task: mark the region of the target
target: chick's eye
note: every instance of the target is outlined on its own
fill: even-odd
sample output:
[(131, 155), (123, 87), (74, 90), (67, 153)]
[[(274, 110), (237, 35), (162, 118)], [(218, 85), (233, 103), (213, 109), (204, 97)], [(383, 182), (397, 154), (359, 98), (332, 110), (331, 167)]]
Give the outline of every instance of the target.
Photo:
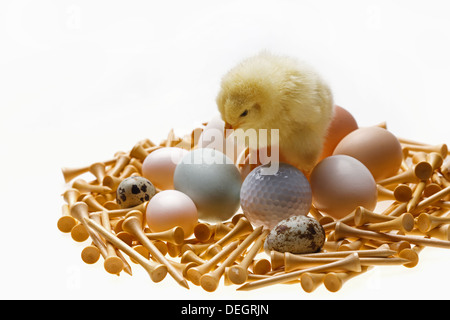
[(244, 117), (248, 114), (248, 110), (245, 110), (245, 111), (241, 113), (240, 117)]

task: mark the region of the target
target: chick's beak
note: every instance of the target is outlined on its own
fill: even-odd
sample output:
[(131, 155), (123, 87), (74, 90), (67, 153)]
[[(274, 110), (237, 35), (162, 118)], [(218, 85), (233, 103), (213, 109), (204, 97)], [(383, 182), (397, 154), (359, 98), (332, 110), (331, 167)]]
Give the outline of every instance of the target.
[(232, 125), (227, 122), (225, 122), (224, 129), (224, 135), (226, 138), (231, 134), (231, 130), (229, 129), (233, 129)]
[(227, 130), (228, 129), (232, 129), (232, 125), (227, 122), (225, 122), (225, 124), (224, 129)]

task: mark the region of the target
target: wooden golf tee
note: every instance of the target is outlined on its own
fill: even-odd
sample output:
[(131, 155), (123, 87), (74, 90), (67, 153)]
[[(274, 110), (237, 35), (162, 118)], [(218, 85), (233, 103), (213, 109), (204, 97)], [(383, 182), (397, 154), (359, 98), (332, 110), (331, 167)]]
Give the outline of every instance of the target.
[(232, 227), (230, 227), (221, 222), (214, 224), (213, 236), (212, 234), (212, 236), (214, 241), (218, 241), (219, 240), (229, 233), (232, 229)]
[(165, 277), (167, 273), (167, 268), (165, 265), (151, 261), (146, 259), (139, 253), (129, 246), (124, 242), (115, 236), (93, 220), (91, 219), (85, 219), (86, 224), (95, 230), (100, 234), (108, 241), (112, 243), (115, 247), (119, 249), (132, 258), (138, 263), (146, 270), (150, 277), (153, 282), (157, 282), (162, 281)]
[(275, 270), (284, 266), (284, 253), (272, 250), (271, 252), (270, 250), (270, 261), (271, 259), (272, 270)]
[(106, 187), (109, 187), (113, 192), (117, 190), (118, 187), (123, 180), (123, 179), (111, 175), (107, 175), (103, 178), (102, 183), (102, 185)]
[[(62, 195), (66, 203), (62, 208), (62, 217), (58, 221), (57, 225), (59, 230), (63, 232), (71, 233), (74, 227), (76, 227), (79, 221), (70, 215), (70, 209), (74, 203), (76, 203), (81, 194), (77, 189), (73, 188), (68, 188)], [(78, 240), (76, 235), (71, 235), (76, 241)], [(85, 233), (85, 230), (80, 230)], [(79, 240), (83, 240), (83, 237)]]
[(82, 260), (87, 264), (92, 264), (96, 263), (99, 259), (101, 255), (101, 253), (99, 249), (96, 245), (92, 244), (87, 246), (82, 250), (81, 255)]
[(108, 210), (102, 206), (94, 197), (92, 194), (87, 194), (80, 200), (87, 204), (91, 212), (92, 211), (103, 211)]
[(338, 220), (346, 223), (350, 225), (353, 225), (354, 223), (354, 218), (356, 210), (356, 209), (354, 210), (344, 217), (340, 219), (328, 223), (323, 225), (322, 226), (325, 232), (333, 231)]
[(199, 265), (206, 263), (206, 261), (202, 259), (192, 251), (190, 250), (186, 250), (182, 255), (180, 261), (181, 263), (194, 262), (198, 264)]
[(396, 200), (400, 202), (407, 202), (412, 196), (412, 192), (410, 187), (404, 184), (400, 184), (396, 186), (394, 190), (387, 189), (387, 188), (377, 184), (378, 197), (378, 201), (389, 200)]
[(67, 183), (74, 179), (76, 177), (89, 171), (89, 167), (91, 166), (86, 166), (82, 167), (72, 168), (65, 167), (61, 168), (62, 173), (65, 181)]
[(393, 219), (389, 221), (375, 223), (369, 224), (366, 227), (367, 230), (379, 231), (386, 230), (400, 230), (404, 232), (408, 232), (414, 229), (414, 217), (412, 214), (408, 213), (403, 213), (402, 215)]
[[(342, 258), (336, 257), (304, 257), (301, 255), (296, 255), (285, 252), (285, 270), (286, 272), (313, 267), (325, 264), (332, 262), (337, 261)], [(388, 265), (402, 265), (411, 261), (403, 258), (399, 258), (391, 257), (393, 258), (371, 257), (359, 257), (361, 266)]]
[(373, 212), (361, 206), (360, 206), (356, 208), (354, 216), (354, 222), (355, 226), (361, 226), (368, 223), (374, 223), (390, 221), (396, 218), (394, 217), (385, 215)]
[(432, 229), (426, 233), (426, 235), (431, 237), (443, 240), (450, 241), (450, 224), (444, 224), (442, 225), (441, 225)]
[(259, 259), (253, 260), (251, 263), (250, 268), (253, 273), (253, 274), (260, 275), (264, 275), (268, 273), (272, 270), (271, 261), (265, 258), (261, 258)]
[(72, 187), (76, 189), (77, 189), (81, 192), (91, 192), (103, 194), (104, 193), (108, 193), (112, 192), (112, 189), (108, 187), (101, 185), (94, 185), (90, 184), (84, 180), (82, 179), (77, 179), (73, 182)]
[(416, 186), (413, 192), (412, 198), (408, 201), (406, 209), (407, 209), (407, 212), (411, 212), (416, 206), (419, 202), (424, 190), (426, 186), (426, 181), (420, 181)]
[(446, 248), (450, 248), (450, 241), (439, 240), (435, 239), (421, 237), (401, 235), (365, 230), (350, 227), (341, 222), (337, 222), (335, 230), (335, 235), (336, 239), (342, 239), (346, 237), (352, 237), (368, 239), (381, 240), (393, 242), (400, 241), (405, 241), (409, 242), (413, 244), (426, 246)]
[(319, 258), (334, 257), (343, 257), (347, 256), (352, 253), (356, 252), (360, 258), (365, 257), (383, 257), (385, 258), (393, 255), (397, 253), (397, 251), (385, 248), (378, 248), (376, 249), (372, 249), (352, 251), (334, 251), (324, 252), (305, 254), (301, 254), (302, 257), (315, 257)]
[[(70, 209), (70, 214), (81, 223), (77, 226), (83, 227), (85, 231), (95, 244), (101, 250), (105, 247), (103, 241), (99, 238), (98, 234), (88, 227), (84, 222), (85, 218), (89, 218), (88, 207), (87, 203), (81, 202), (75, 202)], [(104, 250), (101, 254), (105, 254)], [(75, 226), (72, 230), (72, 232), (75, 228)], [(73, 239), (76, 240), (78, 239)]]
[(106, 173), (106, 175), (109, 175), (118, 177), (122, 171), (129, 162), (130, 161), (130, 157), (127, 155), (123, 154), (119, 156), (118, 156), (117, 160), (114, 166), (111, 170)]
[(396, 204), (394, 203), (387, 209), (381, 214), (384, 214), (391, 217), (396, 217), (406, 212), (407, 212), (406, 206), (407, 208), (407, 204), (406, 202), (404, 203)]
[(442, 188), (438, 183), (432, 182), (428, 182), (430, 183), (427, 183), (423, 191), (423, 192), (424, 197), (429, 197), (438, 192), (442, 190)]
[(398, 255), (401, 259), (402, 258), (409, 260), (409, 262), (402, 265), (408, 268), (412, 268), (416, 266), (419, 261), (419, 257), (418, 253), (424, 248), (421, 246), (416, 246), (412, 248), (406, 248), (401, 250)]
[(417, 221), (417, 226), (420, 231), (424, 233), (425, 233), (438, 226), (442, 224), (446, 224), (450, 223), (450, 217), (448, 216), (442, 217), (438, 216), (434, 216), (427, 213), (423, 213), (418, 216)]
[(157, 248), (149, 239), (145, 234), (142, 228), (142, 221), (135, 216), (131, 216), (124, 221), (122, 225), (123, 230), (132, 234), (147, 248), (152, 256), (158, 261), (167, 267), (167, 271), (177, 282), (177, 283), (186, 288), (189, 289), (189, 285), (182, 275), (164, 256)]
[(62, 194), (64, 199), (70, 208), (73, 204), (77, 202), (81, 194), (79, 190), (74, 188), (69, 188)]
[(404, 143), (406, 144), (402, 144), (402, 147), (412, 151), (421, 152), (428, 152), (426, 153), (436, 152), (443, 156), (444, 158), (448, 153), (448, 147), (446, 144), (430, 145), (419, 145)]
[(396, 186), (393, 192), (395, 200), (399, 201), (400, 202), (405, 202), (409, 201), (410, 198), (411, 200), (412, 195), (412, 191), (410, 187), (404, 184), (400, 184)]
[[(89, 166), (77, 167), (70, 167), (72, 168), (65, 167), (61, 168), (62, 173), (65, 181), (67, 183), (74, 179), (76, 177), (89, 171), (91, 166), (92, 165), (87, 165)], [(116, 162), (116, 159), (112, 159), (101, 162), (106, 166), (111, 165)]]
[(344, 283), (353, 278), (368, 270), (370, 268), (366, 266), (363, 266), (361, 272), (331, 272), (325, 275), (323, 279), (324, 286), (331, 292), (336, 292), (340, 290), (344, 284)]
[(198, 223), (194, 228), (194, 234), (197, 239), (202, 242), (206, 242), (212, 238), (216, 241), (220, 239), (224, 236), (231, 231), (231, 228), (227, 226), (220, 222), (221, 223), (213, 224), (215, 225), (210, 225), (206, 223)]
[(427, 154), (424, 152), (417, 152), (412, 158), (413, 165), (412, 167), (417, 177), (421, 180), (426, 180), (430, 178), (434, 170), (432, 166), (427, 160)]
[(229, 232), (223, 237), (218, 241), (215, 243), (222, 246), (230, 242), (236, 238), (252, 232), (253, 228), (251, 224), (246, 217), (242, 217), (231, 230), (230, 232)]
[[(96, 237), (94, 238), (91, 237), (92, 241), (93, 244), (97, 247), (100, 252), (101, 256), (105, 259), (106, 259), (108, 254), (105, 240), (99, 237), (101, 236), (94, 230), (90, 228), (84, 223), (85, 224), (80, 223), (80, 225), (84, 225), (86, 230), (90, 230), (90, 231), (94, 232)], [(90, 216), (94, 221), (100, 224), (101, 224), (101, 216), (97, 214), (93, 214), (95, 215)]]
[[(83, 225), (88, 232), (91, 238), (94, 245), (89, 246), (82, 250), (82, 259), (87, 263), (94, 263), (93, 260), (96, 254), (96, 250), (105, 260), (104, 266), (107, 272), (119, 275), (115, 272), (110, 272), (110, 270), (114, 270), (114, 268), (117, 264), (120, 268), (121, 263), (116, 260), (110, 260), (106, 262), (110, 254), (108, 250), (107, 243), (105, 244), (99, 237), (96, 231), (91, 229), (85, 224), (84, 219), (88, 216), (86, 206), (81, 204), (76, 203), (74, 210), (79, 211), (79, 213), (74, 213), (82, 219), (80, 225)], [(94, 214), (91, 218), (97, 222), (97, 223), (101, 224), (101, 218), (98, 214)], [(131, 269), (125, 271), (131, 275)]]
[(443, 160), (444, 160), (443, 156), (439, 153), (435, 152), (432, 152), (428, 154), (426, 160), (431, 166), (433, 171), (434, 171), (439, 168), (443, 165)]
[(245, 291), (252, 290), (276, 284), (283, 283), (293, 280), (298, 280), (300, 276), (304, 273), (310, 272), (312, 273), (323, 272), (329, 270), (344, 269), (350, 271), (361, 272), (361, 266), (359, 261), (359, 257), (357, 253), (353, 253), (348, 256), (340, 260), (319, 266), (309, 268), (286, 273), (285, 273), (249, 283), (247, 283), (236, 289), (239, 290), (243, 290)]
[[(136, 211), (145, 212), (146, 205), (148, 204), (148, 201), (145, 202), (140, 204), (134, 207), (127, 208), (121, 209), (117, 209), (107, 210), (108, 213), (110, 218), (116, 218), (120, 217), (125, 216), (130, 212), (132, 211)], [(105, 210), (103, 208), (103, 210), (95, 212), (92, 213), (100, 213)]]
[(65, 203), (62, 207), (62, 216), (58, 219), (57, 226), (60, 231), (64, 233), (70, 233), (72, 229), (77, 223), (76, 219), (71, 216), (70, 213), (69, 205)]
[(184, 252), (189, 250), (200, 256), (202, 256), (207, 249), (211, 251), (214, 251), (214, 254), (209, 255), (209, 259), (211, 257), (218, 252), (219, 252), (222, 247), (213, 243), (208, 243), (210, 242), (206, 243), (199, 243), (195, 244), (187, 243), (181, 246), (181, 253), (185, 253)]
[(227, 244), (237, 238), (243, 236), (252, 232), (253, 231), (253, 227), (247, 218), (241, 217), (232, 229), (226, 235), (216, 242), (210, 245), (202, 255), (201, 258), (206, 258), (211, 257), (218, 252), (218, 248)]
[(440, 168), (440, 171), (444, 178), (450, 181), (450, 160), (444, 162), (443, 163)]
[(170, 242), (176, 245), (180, 245), (184, 243), (184, 239), (185, 237), (184, 230), (180, 227), (178, 226), (171, 229), (165, 231), (159, 232), (145, 233), (145, 234), (149, 239), (154, 240), (158, 240)]
[(412, 213), (420, 212), (422, 209), (440, 200), (449, 194), (450, 194), (450, 186), (447, 187), (429, 197), (419, 202), (416, 207), (413, 211)]
[(129, 164), (125, 166), (125, 167), (122, 171), (119, 177), (119, 179), (123, 180), (138, 172), (137, 168), (134, 166)]
[(232, 266), (228, 268), (227, 273), (228, 279), (234, 284), (243, 284), (247, 280), (248, 274), (248, 269), (254, 258), (258, 253), (263, 245), (266, 237), (270, 230), (264, 230), (262, 233), (254, 243), (250, 250), (247, 253), (242, 261), (237, 265)]
[(263, 229), (263, 226), (259, 226), (252, 231), (245, 239), (227, 258), (220, 266), (213, 271), (209, 273), (203, 275), (200, 279), (200, 285), (205, 291), (212, 292), (216, 290), (218, 286), (221, 277), (225, 271), (225, 268), (229, 267), (244, 251), (261, 233)]
[(100, 162), (96, 162), (96, 163), (91, 164), (89, 168), (89, 172), (91, 172), (96, 178), (99, 184), (102, 184), (103, 179), (106, 173), (105, 168), (106, 167), (104, 163)]
[(90, 235), (87, 229), (82, 223), (78, 223), (71, 229), (70, 234), (73, 240), (77, 242), (83, 242), (87, 240), (90, 236)]
[[(125, 265), (121, 258), (117, 256), (114, 246), (108, 241), (106, 241), (106, 246), (107, 254), (104, 261), (104, 267), (107, 272), (113, 274), (118, 274), (124, 269)], [(109, 216), (107, 212), (103, 210), (101, 218), (101, 223), (104, 228), (109, 232), (111, 232), (111, 228), (109, 220)]]
[[(196, 285), (200, 285), (200, 279), (204, 274), (208, 272), (212, 269), (220, 262), (226, 258), (232, 251), (236, 249), (239, 243), (237, 240), (235, 240), (224, 247), (220, 252), (215, 255), (209, 260), (207, 262), (203, 263), (198, 266), (191, 268), (187, 271), (187, 277), (190, 281)], [(189, 250), (185, 252), (193, 252)]]
[(137, 143), (132, 149), (130, 152), (130, 157), (135, 158), (143, 162), (149, 153), (148, 150), (147, 152), (142, 144), (143, 143)]
[(326, 274), (324, 273), (312, 273), (306, 272), (308, 273), (303, 273), (300, 277), (300, 282), (301, 286), (305, 292), (311, 293), (312, 292), (319, 286), (323, 283), (323, 280)]
[(208, 241), (210, 239), (214, 232), (214, 227), (206, 223), (198, 223), (194, 228), (194, 235), (196, 239), (202, 242)]
[(417, 177), (416, 173), (413, 168), (412, 168), (408, 170), (391, 177), (386, 178), (376, 182), (380, 185), (384, 187), (385, 186), (391, 185), (397, 183), (415, 183), (421, 180), (419, 177)]

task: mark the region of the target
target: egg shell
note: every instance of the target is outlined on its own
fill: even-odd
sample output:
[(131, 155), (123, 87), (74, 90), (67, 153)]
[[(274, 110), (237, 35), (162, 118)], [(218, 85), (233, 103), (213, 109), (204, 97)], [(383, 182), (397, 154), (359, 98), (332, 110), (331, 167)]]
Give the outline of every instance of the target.
[(176, 147), (163, 147), (165, 148), (158, 149), (150, 153), (143, 162), (142, 169), (142, 176), (149, 180), (157, 188), (161, 190), (170, 190), (174, 189), (173, 178), (175, 169), (177, 164), (188, 151), (184, 149)]
[(223, 152), (224, 144), (225, 140), (224, 131), (225, 124), (223, 120), (222, 120), (218, 114), (209, 120), (199, 138), (198, 144), (197, 144), (199, 148), (209, 148), (218, 150)]
[(177, 226), (182, 227), (186, 237), (192, 235), (195, 226), (198, 222), (198, 215), (196, 207), (193, 201), (188, 196), (181, 192), (176, 190), (165, 190), (156, 194), (149, 202), (146, 209), (146, 222), (151, 231), (155, 232), (159, 232), (171, 229)]
[(296, 254), (309, 253), (313, 253), (319, 251), (325, 243), (325, 233), (323, 228), (318, 221), (311, 217), (301, 215), (299, 216), (293, 216), (279, 222), (270, 232), (266, 238), (264, 245), (265, 250), (268, 251), (274, 250), (280, 252), (288, 252)]
[(377, 189), (375, 180), (369, 170), (358, 160), (350, 156), (344, 155), (334, 155), (324, 159), (316, 165), (311, 174), (310, 179), (313, 201), (313, 203), (318, 210), (327, 214), (336, 219), (342, 218), (349, 214), (358, 206), (362, 206), (369, 210), (373, 210), (377, 203)]
[(148, 180), (142, 177), (136, 176), (132, 176), (124, 179), (119, 185), (116, 192), (116, 199), (117, 203), (123, 208), (127, 208), (139, 205), (149, 200), (156, 194), (156, 190), (152, 183)]
[(351, 132), (359, 128), (357, 122), (353, 116), (349, 111), (342, 107), (336, 105), (334, 108), (334, 114), (331, 122), (328, 128), (327, 133), (325, 137), (325, 141), (323, 145), (323, 150), (321, 156), (319, 157), (319, 161), (327, 157), (332, 155), (334, 150), (340, 141), (347, 135)]
[(397, 138), (389, 131), (380, 127), (375, 126), (371, 127), (360, 128), (346, 135), (339, 143), (334, 150), (333, 155), (349, 155), (361, 161), (370, 171), (376, 181), (395, 175), (398, 171), (401, 165), (403, 156), (401, 145)]
[(245, 148), (245, 144), (241, 142), (234, 138), (234, 134), (232, 130), (228, 131), (225, 130), (225, 122), (222, 120), (220, 115), (216, 115), (208, 122), (199, 138), (198, 144), (198, 148), (207, 148), (214, 149), (223, 153), (227, 155), (235, 164), (240, 154)]
[(199, 219), (210, 222), (218, 222), (227, 220), (233, 216), (239, 208), (240, 204), (240, 197), (241, 179), (239, 171), (231, 159), (220, 151), (208, 148), (200, 148), (191, 151), (185, 155), (176, 168), (174, 175), (174, 185), (175, 189), (188, 195), (194, 202), (198, 211)]

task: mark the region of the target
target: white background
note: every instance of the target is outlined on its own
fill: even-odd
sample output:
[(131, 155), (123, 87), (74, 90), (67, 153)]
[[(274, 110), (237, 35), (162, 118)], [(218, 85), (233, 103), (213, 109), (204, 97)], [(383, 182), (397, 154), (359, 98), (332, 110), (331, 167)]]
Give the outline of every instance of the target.
[(81, 261), (80, 253), (85, 244), (75, 243), (69, 236), (58, 231), (55, 224), (61, 213), (62, 193), (65, 187), (60, 168), (64, 166), (80, 166), (107, 159), (120, 150), (127, 151), (138, 141), (147, 137), (159, 143), (173, 127), (178, 135), (185, 134), (217, 113), (215, 100), (221, 76), (241, 59), (265, 49), (278, 53), (292, 55), (309, 62), (319, 70), (332, 86), (336, 102), (351, 112), (362, 127), (386, 121), (390, 130), (396, 135), (433, 144), (450, 142), (448, 91), (450, 87), (450, 25), (448, 1), (167, 1), (33, 1), (17, 0), (0, 2), (0, 149), (1, 161), (0, 190), (1, 204), (0, 299), (348, 299), (447, 299), (450, 282), (450, 250), (429, 248), (421, 253), (419, 266), (412, 269), (401, 267), (379, 267), (350, 281), (337, 293), (330, 293), (322, 286), (309, 295), (296, 285), (280, 285), (248, 292), (237, 292), (234, 288), (221, 285), (215, 293), (208, 293), (191, 284), (190, 292), (180, 287), (168, 276), (160, 283), (154, 284), (138, 265), (133, 265), (133, 277), (124, 274), (119, 277), (105, 273), (101, 262), (88, 266)]

